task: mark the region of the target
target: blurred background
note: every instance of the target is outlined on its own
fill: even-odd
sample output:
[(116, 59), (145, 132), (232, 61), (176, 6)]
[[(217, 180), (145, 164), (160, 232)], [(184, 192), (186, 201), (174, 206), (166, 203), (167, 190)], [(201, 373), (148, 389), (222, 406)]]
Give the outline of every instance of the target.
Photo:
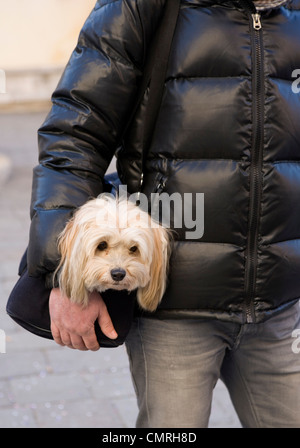
[(0, 97), (0, 106), (10, 111), (13, 105), (15, 109), (28, 104), (32, 110), (35, 102), (39, 108), (42, 102), (45, 106), (49, 98), (49, 94), (54, 88), (69, 57), (71, 52), (76, 44), (78, 34), (83, 23), (95, 4), (95, 0), (15, 0), (11, 2), (0, 0), (1, 11), (0, 18), (0, 68), (5, 70), (7, 79), (7, 94)]
[[(137, 410), (134, 391), (131, 382), (127, 357), (124, 347), (116, 349), (103, 349), (98, 352), (79, 352), (57, 346), (54, 342), (45, 340), (32, 335), (15, 324), (6, 314), (5, 309), (7, 298), (17, 279), (18, 264), (28, 242), (29, 221), (29, 209), (31, 190), (32, 170), (38, 161), (37, 131), (50, 109), (50, 97), (77, 42), (79, 31), (95, 4), (95, 0), (15, 0), (11, 2), (0, 0), (0, 93), (0, 111), (0, 330), (4, 330), (6, 335), (6, 353), (0, 353), (0, 427), (31, 428), (61, 427), (134, 428)], [(239, 423), (223, 384), (218, 382), (214, 395), (210, 427), (240, 427)]]

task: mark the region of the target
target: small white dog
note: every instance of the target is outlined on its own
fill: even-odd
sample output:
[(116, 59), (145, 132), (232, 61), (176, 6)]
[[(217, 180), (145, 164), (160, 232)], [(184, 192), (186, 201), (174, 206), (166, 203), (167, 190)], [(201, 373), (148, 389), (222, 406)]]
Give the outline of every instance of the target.
[(102, 195), (98, 198), (90, 200), (78, 209), (68, 223), (59, 238), (58, 245), (61, 256), (61, 260), (56, 272), (60, 289), (73, 302), (87, 306), (89, 293), (96, 290), (100, 293), (108, 289), (124, 290), (131, 291), (137, 289), (137, 299), (140, 306), (147, 311), (155, 311), (165, 291), (166, 285), (170, 245), (170, 231), (152, 220), (149, 214), (143, 211), (133, 203), (124, 199), (116, 199), (109, 195)]

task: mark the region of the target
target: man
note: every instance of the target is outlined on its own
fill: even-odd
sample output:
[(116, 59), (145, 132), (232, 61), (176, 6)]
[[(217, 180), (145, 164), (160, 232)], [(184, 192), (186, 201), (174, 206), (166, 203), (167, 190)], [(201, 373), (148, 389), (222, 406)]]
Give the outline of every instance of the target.
[[(300, 126), (300, 96), (293, 92), (293, 72), (300, 67), (300, 1), (241, 1), (182, 0), (171, 52), (164, 95), (146, 165), (144, 191), (148, 194), (154, 192), (205, 193), (205, 227), (203, 237), (192, 240), (185, 238), (186, 228), (178, 229), (172, 256), (168, 289), (157, 312), (151, 316), (138, 316), (126, 342), (139, 406), (138, 427), (207, 427), (213, 389), (220, 376), (224, 381), (244, 427), (298, 427), (300, 423), (300, 358), (292, 349), (295, 332), (299, 328), (300, 266)], [(119, 144), (119, 140), (134, 102), (149, 46), (163, 11), (165, 0), (99, 0), (83, 28), (79, 40), (53, 97), (53, 107), (39, 133), (40, 162), (34, 171), (31, 235), (28, 253), (29, 274), (35, 276), (53, 271), (57, 263), (56, 238), (72, 211), (91, 197), (101, 193), (103, 176)], [(116, 334), (104, 304), (98, 293), (91, 294), (89, 306), (84, 311), (71, 303), (54, 288), (49, 301), (53, 335), (57, 343), (82, 350), (99, 348), (94, 332), (94, 322), (97, 318), (104, 333), (114, 339)], [(145, 109), (143, 103), (118, 155), (119, 174), (131, 193), (136, 191), (140, 179), (141, 127)]]

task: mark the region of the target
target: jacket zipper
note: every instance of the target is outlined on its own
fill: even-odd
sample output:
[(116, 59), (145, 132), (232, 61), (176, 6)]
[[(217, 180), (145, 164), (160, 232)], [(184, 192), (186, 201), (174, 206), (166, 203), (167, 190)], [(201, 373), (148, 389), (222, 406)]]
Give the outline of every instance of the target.
[(165, 188), (167, 180), (167, 176), (161, 174), (158, 179), (158, 183), (157, 183), (155, 188), (154, 193), (161, 193)]
[(263, 51), (261, 15), (257, 13), (256, 9), (252, 1), (247, 0), (243, 2), (247, 9), (250, 16), (251, 23), (252, 61), (253, 66), (252, 81), (253, 109), (253, 136), (251, 153), (250, 176), (250, 193), (248, 237), (246, 251), (245, 280), (246, 304), (246, 323), (255, 323), (254, 303), (256, 284), (258, 248), (259, 232), (259, 222), (261, 202), (262, 174), (264, 131), (264, 96), (265, 98), (264, 85)]

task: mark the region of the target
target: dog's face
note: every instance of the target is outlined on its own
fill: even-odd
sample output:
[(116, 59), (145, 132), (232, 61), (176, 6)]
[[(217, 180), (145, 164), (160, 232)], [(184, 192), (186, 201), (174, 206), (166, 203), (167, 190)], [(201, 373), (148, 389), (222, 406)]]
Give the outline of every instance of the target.
[(88, 202), (79, 209), (67, 225), (59, 240), (59, 248), (62, 256), (60, 265), (59, 284), (63, 292), (75, 303), (87, 304), (88, 293), (95, 290), (102, 292), (108, 289), (126, 290), (131, 291), (137, 289), (137, 296), (141, 307), (150, 311), (155, 310), (165, 290), (169, 252), (169, 235), (167, 230), (152, 221), (149, 215), (128, 201), (117, 201), (106, 197), (102, 197)]
[(101, 228), (101, 225), (88, 228), (84, 237), (87, 243), (86, 263), (83, 274), (86, 286), (88, 290), (98, 289), (99, 293), (108, 289), (126, 290), (130, 291), (140, 287), (144, 287), (150, 280), (150, 274), (153, 252), (155, 249), (155, 244), (152, 233), (145, 229), (135, 227), (133, 222), (127, 229), (114, 228)]

